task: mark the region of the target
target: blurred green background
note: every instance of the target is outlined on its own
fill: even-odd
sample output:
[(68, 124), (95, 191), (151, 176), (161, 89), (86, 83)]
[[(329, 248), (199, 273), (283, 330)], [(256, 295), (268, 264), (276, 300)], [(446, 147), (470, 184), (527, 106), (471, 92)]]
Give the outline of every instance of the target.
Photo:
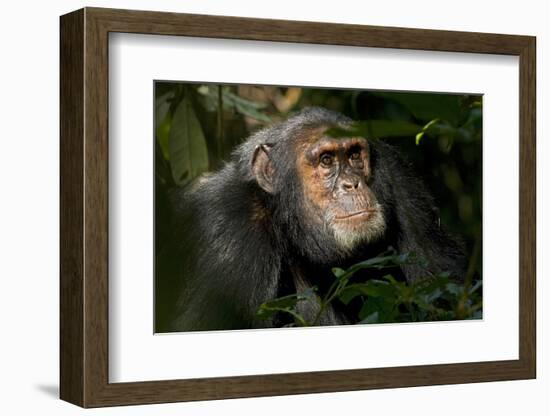
[(173, 187), (184, 187), (201, 173), (219, 168), (235, 146), (243, 141), (254, 131), (272, 123), (285, 119), (292, 113), (308, 106), (320, 106), (340, 112), (357, 121), (356, 128), (360, 133), (392, 142), (413, 165), (435, 196), (442, 223), (453, 233), (463, 238), (479, 279), (481, 275), (481, 248), (482, 124), (482, 96), (451, 94), (293, 87), (180, 83), (156, 81), (155, 86), (155, 101), (156, 248), (159, 253), (169, 226), (167, 194)]

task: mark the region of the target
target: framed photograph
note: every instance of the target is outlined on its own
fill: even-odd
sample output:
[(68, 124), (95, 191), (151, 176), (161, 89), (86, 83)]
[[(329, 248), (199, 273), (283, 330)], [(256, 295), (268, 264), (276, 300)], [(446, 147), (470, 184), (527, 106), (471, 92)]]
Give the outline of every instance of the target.
[(61, 16), (61, 352), (61, 399), (85, 407), (92, 407), (523, 379), (536, 377), (535, 288), (535, 37), (91, 8)]

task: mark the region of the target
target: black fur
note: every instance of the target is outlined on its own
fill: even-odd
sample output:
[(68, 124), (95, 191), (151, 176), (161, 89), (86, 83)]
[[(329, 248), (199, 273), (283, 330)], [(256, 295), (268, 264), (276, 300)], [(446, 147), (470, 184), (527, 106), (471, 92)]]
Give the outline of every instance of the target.
[[(461, 246), (439, 226), (433, 199), (421, 181), (392, 146), (378, 140), (369, 140), (372, 172), (369, 185), (383, 208), (386, 224), (385, 237), (374, 243), (357, 248), (354, 253), (345, 252), (322, 230), (306, 218), (300, 186), (296, 178), (294, 142), (306, 129), (318, 126), (347, 124), (351, 121), (340, 114), (319, 108), (309, 108), (281, 123), (257, 132), (233, 152), (230, 161), (219, 171), (201, 178), (187, 190), (176, 189), (174, 196), (174, 219), (172, 239), (158, 255), (156, 265), (156, 332), (251, 328), (283, 325), (285, 320), (261, 321), (256, 318), (256, 310), (262, 302), (315, 285), (322, 291), (332, 282), (331, 266), (345, 267), (373, 256), (392, 246), (399, 252), (413, 252), (429, 260), (430, 272), (448, 271), (459, 278), (464, 274), (465, 261)], [(255, 149), (260, 144), (271, 145), (270, 157), (276, 173), (275, 192), (269, 195), (259, 187), (251, 170), (251, 162)], [(328, 308), (320, 321), (323, 326), (350, 323), (348, 310), (337, 305)], [(426, 277), (426, 270), (417, 265), (402, 266), (402, 278), (412, 281)], [(309, 315), (313, 313), (306, 304), (300, 312)]]

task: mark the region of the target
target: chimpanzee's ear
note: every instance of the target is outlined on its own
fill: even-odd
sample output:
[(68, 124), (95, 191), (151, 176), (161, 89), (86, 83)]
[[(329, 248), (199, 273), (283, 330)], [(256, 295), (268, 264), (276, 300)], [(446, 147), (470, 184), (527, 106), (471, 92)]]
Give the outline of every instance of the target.
[(261, 144), (255, 148), (251, 163), (252, 172), (259, 186), (268, 193), (273, 194), (274, 192), (274, 168), (269, 154), (273, 145), (269, 144)]

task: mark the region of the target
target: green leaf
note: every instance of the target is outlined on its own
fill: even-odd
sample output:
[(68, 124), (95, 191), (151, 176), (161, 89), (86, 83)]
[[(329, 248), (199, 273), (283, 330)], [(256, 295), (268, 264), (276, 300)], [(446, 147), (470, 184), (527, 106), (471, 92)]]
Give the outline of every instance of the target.
[(317, 302), (316, 288), (312, 287), (298, 293), (285, 296), (271, 300), (262, 303), (256, 313), (259, 318), (264, 319), (268, 319), (278, 312), (285, 312), (291, 314), (297, 321), (301, 325), (306, 321), (295, 312), (295, 307), (299, 302), (308, 301), (313, 301)]
[(365, 283), (360, 283), (349, 285), (343, 289), (338, 298), (345, 304), (347, 304), (353, 299), (358, 296), (383, 297), (387, 299), (394, 299), (398, 292), (398, 288), (390, 283), (385, 281), (377, 280), (373, 279), (368, 281)]
[(472, 286), (469, 291), (469, 294), (472, 294), (478, 290), (482, 285), (482, 281), (480, 280), (479, 280), (473, 285)]
[(346, 271), (340, 268), (336, 267), (334, 267), (333, 269), (332, 267), (332, 272), (336, 278), (340, 279), (340, 278), (346, 274)]
[(380, 312), (376, 311), (372, 313), (365, 318), (360, 321), (359, 324), (367, 324), (378, 323), (380, 322), (379, 317), (379, 313)]
[(169, 135), (168, 140), (168, 151), (173, 177), (176, 184), (182, 185), (208, 170), (209, 162), (206, 142), (202, 128), (189, 99), (185, 97), (177, 107), (174, 113)]
[(306, 319), (294, 310), (294, 308), (272, 308), (265, 306), (261, 306), (258, 310), (256, 314), (258, 318), (266, 320), (272, 318), (275, 314), (280, 313), (286, 313), (292, 316), (296, 324), (300, 326), (310, 326)]
[(166, 158), (163, 154), (158, 138), (155, 144), (155, 174), (160, 183), (164, 185), (173, 186), (173, 181), (170, 166)]
[(383, 298), (368, 298), (366, 302), (363, 305), (359, 314), (360, 323), (373, 323), (396, 322), (396, 311), (394, 308), (394, 303), (390, 302)]
[(259, 111), (261, 109), (265, 107), (265, 104), (247, 100), (234, 94), (230, 92), (224, 92), (224, 98), (235, 106), (235, 110), (239, 113), (248, 117), (261, 121), (266, 122), (270, 122), (272, 119), (265, 114)]
[(285, 309), (293, 307), (298, 303), (300, 299), (298, 294), (291, 295), (279, 298), (263, 303), (260, 307), (265, 307), (273, 309)]
[(449, 283), (449, 279), (447, 274), (442, 273), (434, 278), (428, 280), (420, 281), (415, 284), (419, 293), (430, 293), (438, 289), (444, 289), (447, 284)]
[(160, 147), (162, 155), (165, 160), (169, 160), (169, 150), (168, 145), (170, 129), (172, 122), (171, 117), (168, 112), (165, 117), (161, 122), (157, 124), (156, 129), (156, 133), (157, 141)]
[[(156, 137), (162, 151), (163, 158), (167, 160), (169, 159), (168, 144), (168, 140), (171, 123), (172, 121), (170, 111), (171, 101), (174, 96), (174, 91), (171, 90), (157, 97), (155, 101), (155, 129)], [(157, 90), (154, 92), (158, 93), (159, 86), (156, 86)]]
[(427, 123), (423, 128), (422, 126), (422, 131), (416, 135), (416, 140), (415, 138), (416, 144), (417, 145), (421, 144), (420, 143), (420, 141), (423, 136), (435, 123), (439, 122), (439, 119), (436, 118)]
[(235, 107), (237, 111), (241, 114), (254, 119), (265, 122), (267, 123), (271, 121), (271, 118), (264, 114), (258, 111), (253, 108), (241, 105), (240, 103), (235, 103)]
[(346, 305), (350, 303), (353, 299), (357, 297), (365, 294), (362, 289), (362, 285), (358, 285), (354, 284), (355, 285), (350, 285), (343, 288), (338, 297), (342, 303)]
[(395, 286), (399, 286), (401, 283), (396, 280), (392, 275), (387, 274), (382, 277), (393, 285)]
[(468, 119), (466, 121), (463, 125), (463, 127), (469, 127), (471, 126), (481, 130), (482, 126), (482, 110), (481, 106), (474, 106), (476, 107), (472, 107), (468, 115)]
[(438, 288), (428, 293), (423, 296), (419, 293), (418, 298), (427, 303), (431, 303), (438, 299), (442, 296), (444, 292), (440, 289)]
[[(395, 267), (402, 265), (416, 263), (420, 263), (420, 259), (418, 259), (414, 253), (406, 253), (398, 255), (392, 249), (378, 256), (359, 263), (353, 264), (345, 273), (352, 274), (362, 269), (370, 269), (368, 268), (381, 269)], [(385, 255), (389, 253), (392, 254)]]
[[(258, 110), (261, 110), (267, 107), (266, 103), (252, 101), (239, 96), (230, 91), (227, 87), (224, 87), (222, 92), (223, 96), (223, 109), (230, 111), (234, 110), (243, 115), (266, 123), (271, 121), (270, 117)], [(198, 88), (197, 91), (202, 98), (203, 96), (203, 103), (208, 111), (217, 111), (219, 103), (217, 87), (214, 88), (210, 86), (204, 85)]]
[(415, 284), (415, 294), (416, 298), (426, 303), (430, 303), (441, 297), (444, 293), (444, 289), (449, 282), (447, 276), (443, 275), (432, 280), (420, 281)]
[(155, 100), (155, 119), (158, 124), (163, 121), (168, 113), (171, 104), (170, 100), (172, 99), (174, 95), (173, 91), (165, 93), (159, 97)]
[(446, 291), (455, 296), (456, 297), (458, 297), (462, 295), (463, 293), (464, 287), (459, 285), (455, 283), (449, 282), (451, 283), (447, 283), (445, 287)]
[(263, 109), (267, 107), (267, 103), (258, 102), (246, 99), (227, 90), (223, 92), (224, 98), (228, 100), (236, 105), (239, 105), (248, 110), (259, 110)]

